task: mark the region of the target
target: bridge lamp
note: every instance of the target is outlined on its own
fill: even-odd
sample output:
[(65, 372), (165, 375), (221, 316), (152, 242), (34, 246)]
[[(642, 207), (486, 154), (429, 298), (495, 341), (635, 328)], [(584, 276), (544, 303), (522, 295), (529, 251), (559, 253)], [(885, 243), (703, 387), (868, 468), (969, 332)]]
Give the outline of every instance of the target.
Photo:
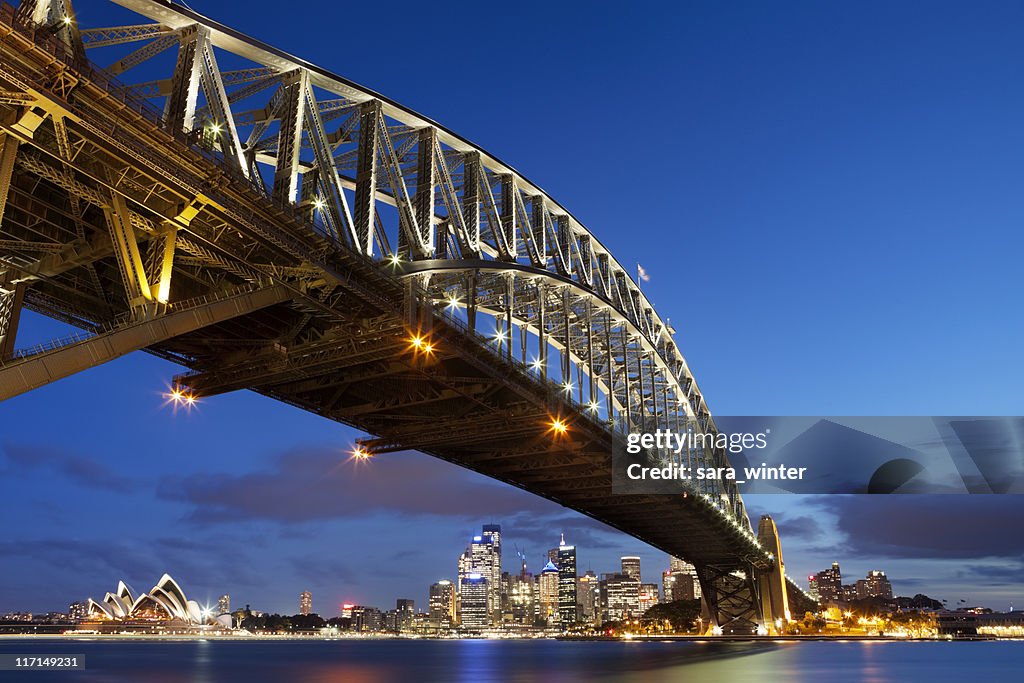
[(392, 266), (396, 266), (400, 265), (402, 260), (400, 255), (398, 253), (394, 253), (389, 257), (389, 261)]
[(316, 210), (323, 210), (326, 206), (326, 202), (320, 198), (314, 199), (313, 205)]
[(209, 131), (215, 135), (219, 135), (222, 131), (222, 127), (220, 123), (211, 123), (208, 127)]
[(371, 458), (372, 454), (368, 451), (360, 446), (356, 446), (351, 452), (352, 458), (361, 461), (365, 461)]
[(572, 392), (573, 386), (572, 382), (565, 382), (563, 385), (565, 393), (569, 394)]
[(456, 308), (460, 303), (460, 299), (453, 294), (448, 299), (447, 308), (452, 309)]
[(595, 401), (591, 401), (588, 405), (588, 409), (592, 412), (596, 413), (599, 409), (599, 404)]
[(563, 435), (568, 431), (568, 427), (565, 421), (559, 418), (554, 418), (551, 423), (551, 430), (557, 435)]
[(67, 16), (66, 15), (63, 19), (63, 23), (67, 26), (69, 26), (73, 23), (71, 18)]
[(414, 335), (410, 337), (409, 342), (413, 350), (427, 354), (432, 354), (435, 350), (434, 345), (427, 340), (424, 336), (418, 335)]
[(543, 364), (542, 360), (539, 358), (535, 358), (535, 359), (531, 361), (531, 365), (534, 369), (539, 370), (542, 368)]

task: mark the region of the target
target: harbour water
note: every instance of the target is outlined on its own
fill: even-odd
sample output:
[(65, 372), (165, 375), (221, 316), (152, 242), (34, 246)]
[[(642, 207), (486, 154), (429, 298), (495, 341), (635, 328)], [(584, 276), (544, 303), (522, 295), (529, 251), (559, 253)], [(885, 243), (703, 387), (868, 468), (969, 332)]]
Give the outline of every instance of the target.
[(948, 642), (606, 642), (565, 642), (546, 640), (317, 640), (191, 641), (1, 639), (0, 654), (56, 655), (85, 654), (85, 671), (0, 671), (0, 681), (138, 683), (266, 683), (279, 681), (321, 683), (484, 683), (492, 681), (520, 683), (581, 683), (593, 681), (632, 683), (656, 683), (692, 680), (717, 681), (766, 681), (852, 683), (1003, 681), (1019, 680), (1024, 666), (1024, 641)]

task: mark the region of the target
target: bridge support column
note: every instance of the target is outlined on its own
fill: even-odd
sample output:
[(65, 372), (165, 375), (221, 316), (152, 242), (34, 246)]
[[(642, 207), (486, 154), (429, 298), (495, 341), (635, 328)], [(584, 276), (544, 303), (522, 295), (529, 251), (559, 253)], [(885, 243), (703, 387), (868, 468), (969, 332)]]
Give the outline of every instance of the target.
[(704, 564), (696, 567), (703, 594), (714, 624), (720, 628), (723, 635), (753, 635), (757, 633), (762, 624), (762, 612), (757, 582), (753, 567), (740, 568), (733, 565), (727, 566), (722, 565)]
[(0, 361), (7, 359), (13, 354), (15, 347), (15, 340), (26, 287), (25, 283), (20, 283), (7, 288), (0, 286)]
[(111, 196), (110, 206), (104, 208), (104, 212), (114, 247), (129, 305), (134, 309), (144, 306), (148, 302), (153, 300), (144, 263), (141, 256), (126, 200), (120, 193), (113, 191)]

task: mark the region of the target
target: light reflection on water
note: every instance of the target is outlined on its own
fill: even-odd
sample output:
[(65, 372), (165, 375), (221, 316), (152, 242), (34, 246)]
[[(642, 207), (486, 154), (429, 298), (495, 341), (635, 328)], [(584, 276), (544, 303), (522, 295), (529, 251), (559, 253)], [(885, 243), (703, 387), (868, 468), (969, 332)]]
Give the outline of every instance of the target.
[[(364, 640), (316, 641), (216, 641), (180, 642), (128, 641), (57, 641), (0, 639), (0, 653), (39, 654), (86, 654), (86, 672), (32, 672), (31, 681), (198, 683), (294, 681), (314, 683), (485, 683), (491, 680), (512, 683), (581, 683), (593, 681), (623, 683), (677, 683), (683, 680), (860, 683), (890, 683), (925, 680), (930, 683), (961, 682), (983, 675), (987, 680), (1017, 680), (1024, 657), (1024, 642), (796, 642), (762, 641), (747, 643), (712, 642), (615, 642)], [(0, 681), (26, 679), (23, 672), (0, 672)]]

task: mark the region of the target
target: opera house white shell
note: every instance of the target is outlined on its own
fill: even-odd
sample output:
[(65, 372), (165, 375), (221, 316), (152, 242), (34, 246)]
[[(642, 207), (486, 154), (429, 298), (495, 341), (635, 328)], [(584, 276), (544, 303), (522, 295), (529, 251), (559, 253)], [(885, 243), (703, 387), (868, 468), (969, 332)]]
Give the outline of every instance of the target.
[[(215, 617), (207, 610), (203, 610), (196, 601), (187, 599), (177, 582), (169, 574), (164, 574), (154, 587), (147, 593), (136, 594), (124, 581), (119, 581), (115, 594), (107, 592), (102, 601), (88, 600), (87, 607), (90, 617), (107, 621), (139, 620), (156, 621), (169, 621), (176, 620), (188, 625), (214, 624), (225, 625), (222, 618)], [(230, 616), (226, 624), (230, 626)]]

